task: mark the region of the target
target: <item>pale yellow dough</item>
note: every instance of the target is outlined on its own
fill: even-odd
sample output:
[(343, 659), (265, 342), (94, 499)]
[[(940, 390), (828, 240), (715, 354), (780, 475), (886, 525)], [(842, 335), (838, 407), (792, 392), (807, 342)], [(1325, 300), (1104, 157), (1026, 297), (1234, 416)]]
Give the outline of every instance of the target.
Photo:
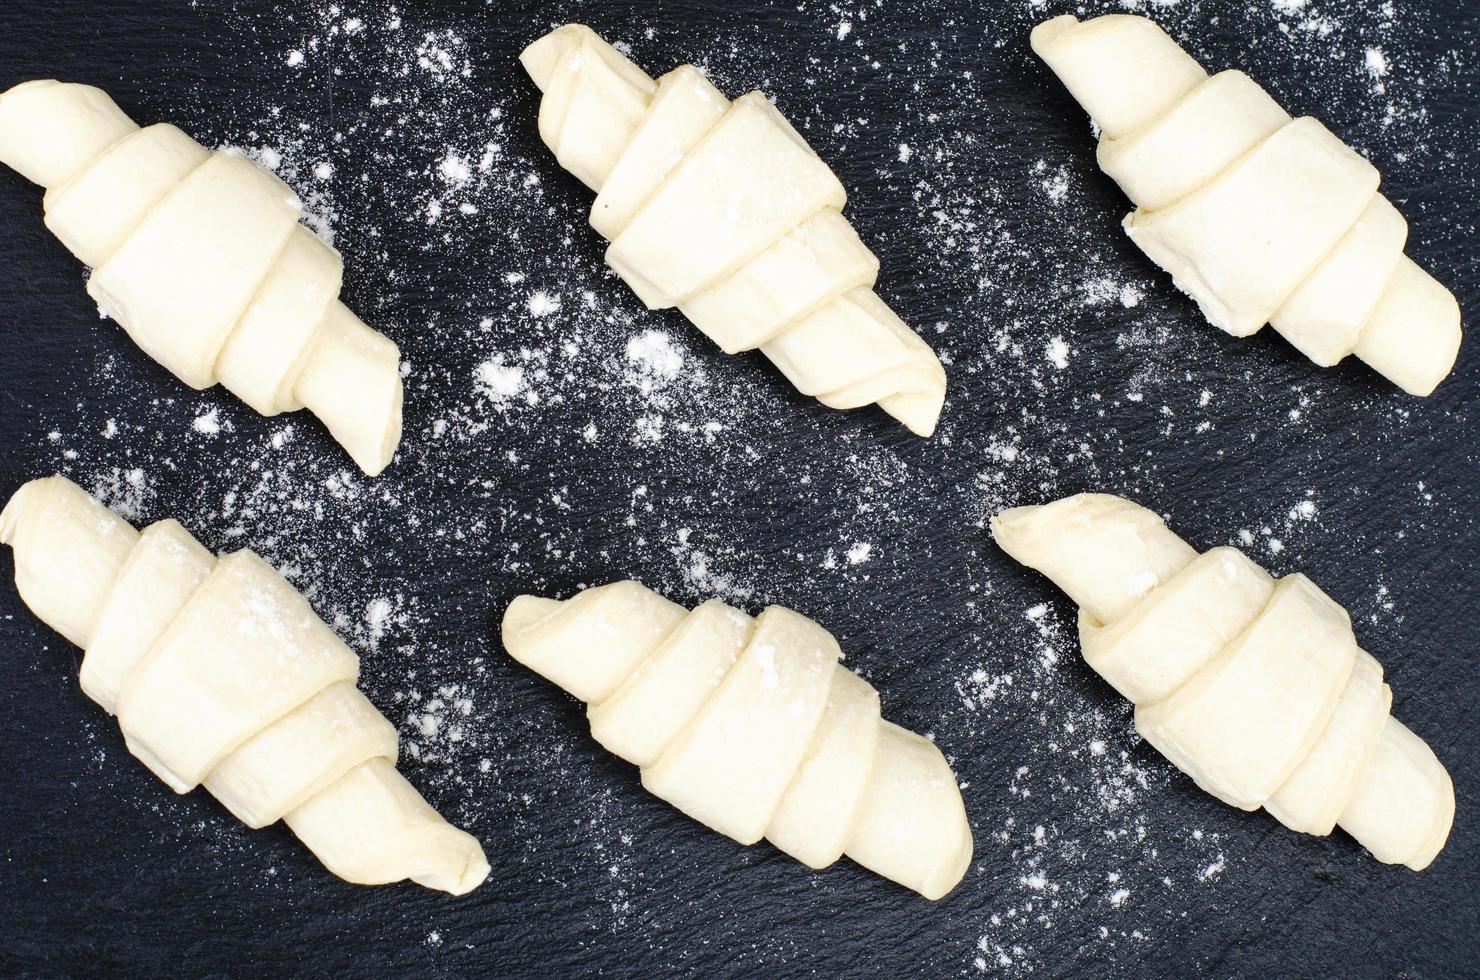
[(85, 651), (80, 678), (85, 692), (118, 719), (130, 751), (181, 794), (202, 784), (250, 828), (284, 820), (332, 872), (355, 884), (380, 884), (406, 879), (459, 895), (481, 884), (490, 870), (478, 841), (444, 821), (396, 771), (396, 728), (357, 690), (358, 659), (286, 580), (249, 550), (216, 559), (174, 520), (153, 524), (140, 533), (64, 477), (51, 477), (21, 486), (0, 514), (0, 541), (14, 548), (17, 588), (29, 609)]
[(1268, 323), (1318, 365), (1331, 366), (1353, 353), (1410, 394), (1429, 395), (1453, 367), (1461, 340), (1460, 311), (1453, 295), (1403, 254), (1409, 228), (1400, 213), (1378, 192), (1378, 170), (1311, 117), (1292, 119), (1252, 78), (1233, 70), (1210, 75), (1171, 38), (1144, 16), (1114, 14), (1081, 22), (1069, 14), (1040, 23), (1032, 33), (1031, 44), (1090, 114), (1100, 130), (1099, 162), (1138, 207), (1124, 222), (1129, 236), (1197, 302), (1211, 323), (1236, 336), (1249, 336)]
[(606, 748), (640, 767), (644, 787), (706, 825), (746, 845), (765, 839), (812, 868), (824, 868), (844, 856), (933, 900), (958, 885), (971, 861), (973, 843), (956, 777), (935, 744), (881, 719), (878, 692), (840, 664), (842, 653), (828, 631), (795, 612), (773, 605), (754, 618), (714, 599), (689, 612), (635, 582), (625, 581), (587, 590), (565, 601), (520, 595), (504, 614), (502, 632), (505, 648), (515, 658), (590, 703), (591, 731)]
[(1082, 494), (1044, 505), (1008, 509), (991, 520), (993, 538), (1013, 558), (1048, 575), (1081, 605), (1079, 628), (1087, 663), (1136, 704), (1135, 725), (1143, 736), (1207, 791), (1244, 810), (1264, 808), (1292, 830), (1328, 835), (1338, 823), (1380, 860), (1422, 870), (1439, 854), (1453, 824), (1455, 800), (1449, 776), (1428, 745), (1389, 715), (1392, 696), (1377, 661), (1358, 646), (1346, 611), (1302, 574), (1276, 580), (1233, 548), (1215, 548), (1199, 556), (1151, 511), (1114, 495)]
[(520, 60), (543, 94), (539, 115), (540, 135), (562, 165), (598, 194), (589, 220), (610, 243), (606, 260), (650, 308), (677, 307), (728, 354), (760, 348), (798, 389), (830, 407), (845, 409), (876, 403), (919, 435), (929, 436), (936, 426), (946, 390), (944, 368), (930, 347), (873, 293), (880, 264), (841, 215), (847, 196), (836, 176), (765, 96), (755, 91), (731, 102), (693, 66), (682, 66), (655, 81), (584, 25), (564, 25), (527, 47)]
[(338, 253), (299, 222), (301, 205), (293, 191), (272, 173), (241, 156), (207, 150), (177, 128), (162, 124), (140, 129), (101, 90), (44, 79), (21, 84), (0, 95), (0, 160), (45, 188), (45, 224), (92, 271), (87, 292), (151, 356), (188, 385), (202, 390), (219, 382), (264, 416), (309, 407), (366, 473), (375, 476), (389, 464), (401, 437), (402, 405), (399, 352), (394, 343), (365, 325), (339, 301), (343, 262)]

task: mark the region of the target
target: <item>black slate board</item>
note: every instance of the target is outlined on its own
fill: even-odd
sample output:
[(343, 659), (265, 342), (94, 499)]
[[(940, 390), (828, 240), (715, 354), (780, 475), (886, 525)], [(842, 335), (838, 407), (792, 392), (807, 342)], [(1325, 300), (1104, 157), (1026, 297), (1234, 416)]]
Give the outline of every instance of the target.
[[(0, 973), (41, 975), (976, 975), (1474, 976), (1480, 887), (1476, 827), (1475, 547), (1474, 344), (1434, 398), (1410, 400), (1357, 364), (1322, 373), (1272, 335), (1239, 342), (1214, 332), (1117, 231), (1127, 203), (1096, 169), (1087, 120), (1026, 47), (1029, 26), (1065, 3), (884, 3), (130, 3), (9, 2), (0, 13), (0, 86), (46, 75), (101, 85), (140, 120), (177, 122), (204, 142), (263, 150), (331, 226), (348, 262), (345, 299), (399, 343), (409, 364), (406, 437), (399, 460), (378, 482), (360, 480), (312, 419), (261, 419), (220, 391), (189, 392), (98, 319), (76, 262), (41, 227), (36, 188), (1, 173), (0, 494), (37, 475), (65, 471), (140, 522), (175, 515), (214, 548), (255, 547), (288, 571), (363, 655), (366, 691), (403, 728), (406, 771), (433, 803), (484, 841), (494, 871), (481, 891), (458, 901), (408, 885), (355, 889), (324, 873), (283, 827), (247, 832), (202, 792), (178, 799), (126, 755), (115, 727), (75, 686), (78, 654), (0, 588), (0, 622), (9, 659), (0, 742)], [(1424, 875), (1377, 865), (1347, 837), (1305, 838), (1205, 797), (1134, 737), (1127, 706), (1078, 661), (1068, 600), (993, 548), (982, 523), (993, 508), (1091, 489), (1128, 494), (1162, 511), (1199, 548), (1239, 541), (1276, 572), (1305, 570), (1351, 610), (1364, 645), (1386, 663), (1397, 714), (1432, 744), (1454, 777), (1459, 813), (1448, 848)], [(876, 411), (833, 413), (796, 394), (759, 357), (724, 358), (675, 315), (647, 313), (601, 266), (601, 245), (583, 222), (590, 195), (561, 171), (536, 138), (536, 97), (513, 57), (552, 24), (579, 19), (630, 45), (650, 73), (695, 60), (733, 95), (758, 86), (775, 94), (851, 190), (850, 216), (884, 261), (880, 292), (947, 357), (952, 392), (938, 437), (917, 441)], [(579, 705), (508, 660), (497, 642), (498, 614), (519, 591), (555, 594), (629, 575), (690, 604), (717, 591), (752, 609), (782, 601), (831, 627), (896, 721), (933, 735), (956, 765), (977, 838), (976, 860), (959, 890), (934, 906), (849, 864), (815, 875), (763, 845), (743, 850), (640, 792), (635, 772), (591, 743)], [(1244, 67), (1295, 110), (1315, 112), (1375, 160), (1412, 227), (1409, 251), (1477, 313), (1477, 4), (1185, 0), (1153, 12), (1208, 65)]]

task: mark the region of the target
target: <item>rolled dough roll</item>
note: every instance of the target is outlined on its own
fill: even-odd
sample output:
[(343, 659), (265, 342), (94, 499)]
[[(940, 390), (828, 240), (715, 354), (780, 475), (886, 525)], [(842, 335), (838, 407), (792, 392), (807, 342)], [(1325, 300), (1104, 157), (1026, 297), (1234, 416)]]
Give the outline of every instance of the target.
[(728, 354), (760, 348), (802, 392), (833, 408), (853, 408), (875, 403), (922, 437), (933, 433), (945, 396), (945, 372), (932, 349), (872, 292), (880, 265), (841, 215), (847, 196), (839, 180), (802, 137), (759, 91), (730, 102), (692, 66), (683, 66), (655, 81), (587, 27), (570, 23), (533, 42), (520, 59), (542, 94), (539, 133), (562, 164), (598, 194), (589, 220), (609, 242), (607, 261), (651, 309), (677, 307)]
[(955, 775), (934, 743), (881, 720), (878, 692), (840, 664), (841, 652), (828, 631), (797, 613), (773, 605), (755, 619), (715, 599), (686, 611), (633, 581), (591, 588), (563, 602), (529, 595), (517, 597), (503, 616), (503, 643), (512, 656), (574, 694), (597, 692), (588, 710), (593, 732), (605, 747), (640, 767), (643, 786), (706, 825), (746, 845), (764, 838), (812, 868), (825, 868), (843, 855), (933, 900), (952, 890), (969, 867), (973, 843)]
[(292, 190), (272, 173), (239, 155), (209, 152), (177, 128), (162, 124), (140, 129), (101, 90), (48, 80), (24, 83), (0, 95), (0, 159), (45, 188), (45, 223), (80, 260), (93, 269), (87, 291), (142, 349), (187, 384), (202, 390), (219, 382), (264, 416), (309, 407), (366, 473), (375, 476), (387, 466), (400, 439), (402, 399), (399, 351), (392, 342), (364, 325), (338, 301), (342, 280), (341, 256), (299, 222), (301, 204)]
[(1376, 660), (1358, 647), (1346, 611), (1299, 573), (1276, 581), (1233, 548), (1216, 548), (1199, 556), (1152, 512), (1120, 497), (1082, 493), (1049, 504), (1008, 509), (991, 518), (992, 537), (1013, 558), (1048, 575), (1079, 603), (1081, 640), (1088, 663), (1136, 704), (1136, 728), (1143, 736), (1207, 791), (1244, 810), (1263, 807), (1292, 830), (1325, 836), (1338, 823), (1380, 860), (1422, 870), (1439, 854), (1452, 826), (1455, 801), (1449, 776), (1428, 745), (1388, 715), (1392, 697)]
[(478, 887), (490, 870), (476, 839), (446, 823), (396, 771), (397, 731), (355, 687), (359, 659), (314, 613), (303, 596), (250, 550), (216, 559), (175, 521), (164, 521), (138, 532), (73, 483), (58, 475), (22, 486), (0, 513), (0, 541), (14, 548), (17, 587), (24, 602), (43, 620), (85, 650), (81, 674), (85, 693), (117, 716), (129, 749), (178, 792), (186, 792), (202, 782), (237, 817), (254, 829), (284, 819), (330, 870), (352, 883), (378, 884), (407, 879), (458, 895)]
[(1124, 222), (1130, 237), (1195, 300), (1211, 323), (1236, 336), (1252, 335), (1267, 322), (1318, 365), (1331, 366), (1353, 353), (1410, 394), (1429, 395), (1453, 367), (1461, 340), (1460, 312), (1455, 297), (1403, 255), (1408, 229), (1400, 213), (1379, 193), (1377, 170), (1312, 118), (1292, 119), (1258, 84), (1239, 71), (1226, 71), (1210, 77), (1174, 40), (1144, 16), (1114, 14), (1081, 22), (1069, 14), (1040, 23), (1032, 33), (1031, 44), (1100, 127), (1099, 162), (1138, 207)]

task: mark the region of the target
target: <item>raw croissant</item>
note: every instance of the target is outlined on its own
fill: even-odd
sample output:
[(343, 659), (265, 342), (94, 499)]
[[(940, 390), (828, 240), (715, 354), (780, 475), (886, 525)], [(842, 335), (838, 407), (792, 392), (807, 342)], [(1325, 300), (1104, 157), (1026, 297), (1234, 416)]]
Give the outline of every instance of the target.
[(527, 47), (520, 62), (544, 94), (539, 111), (539, 133), (561, 164), (597, 193), (591, 225), (611, 242), (606, 259), (650, 309), (677, 307), (728, 354), (760, 348), (798, 389), (832, 408), (849, 409), (874, 402), (922, 437), (932, 434), (944, 400), (946, 375), (933, 351), (872, 291), (880, 264), (841, 214), (847, 195), (835, 176), (761, 92), (750, 93), (732, 103), (693, 66), (683, 66), (655, 81), (587, 27), (573, 24), (559, 28)]
[(1461, 340), (1460, 311), (1452, 294), (1403, 254), (1408, 228), (1400, 212), (1378, 191), (1379, 172), (1312, 117), (1292, 119), (1260, 85), (1238, 70), (1211, 76), (1152, 21), (1133, 15), (1107, 15), (1081, 23), (1067, 14), (1042, 23), (1032, 33), (1031, 44), (1091, 115), (1101, 133), (1097, 159), (1138, 207), (1123, 223), (1131, 238), (1190, 295), (1213, 324), (1235, 336), (1253, 335), (1267, 322), (1318, 365), (1331, 366), (1353, 353), (1410, 394), (1428, 395), (1452, 369)]
[(342, 257), (299, 221), (301, 202), (283, 180), (239, 155), (209, 152), (174, 126), (162, 124), (139, 129), (104, 92), (92, 87), (47, 80), (24, 83), (0, 95), (0, 160), (44, 188), (45, 224), (91, 271), (87, 291), (142, 349), (191, 387), (203, 389), (219, 382), (264, 416), (309, 407), (366, 473), (376, 475), (388, 464), (400, 439), (402, 394), (397, 346), (362, 322), (338, 300), (342, 278)]
[(1243, 810), (1263, 807), (1292, 830), (1325, 836), (1338, 823), (1381, 861), (1423, 870), (1444, 847), (1454, 818), (1454, 794), (1450, 777), (1427, 744), (1389, 714), (1391, 695), (1378, 662), (1358, 647), (1346, 611), (1301, 574), (1276, 580), (1236, 549), (1220, 546), (1200, 555), (1150, 511), (1119, 497), (1085, 493), (1042, 506), (1007, 509), (990, 522), (994, 539), (1013, 558), (1048, 575), (1081, 606), (1079, 628), (1085, 660), (1134, 705), (1136, 730), (1206, 791)]
[(478, 841), (445, 821), (396, 770), (397, 731), (357, 689), (358, 657), (316, 616), (305, 599), (261, 558), (246, 550), (216, 559), (175, 521), (161, 521), (139, 532), (63, 476), (24, 484), (0, 514), (0, 541), (14, 547), (16, 583), (22, 599), (42, 620), (85, 651), (79, 680), (86, 694), (118, 717), (129, 750), (180, 794), (202, 784), (250, 828), (263, 827), (282, 819), (333, 873), (355, 884), (382, 884), (408, 878), (431, 888), (462, 895), (482, 882), (490, 870)]
[(765, 837), (787, 854), (818, 870), (846, 854), (858, 863), (935, 901), (959, 883), (972, 857), (972, 840), (955, 775), (934, 743), (881, 719), (878, 692), (839, 663), (841, 653), (833, 637), (812, 620), (772, 605), (755, 618), (714, 599), (690, 611), (630, 580), (588, 590), (564, 602), (527, 595), (516, 598), (503, 618), (503, 643), (513, 657), (587, 703), (593, 736), (607, 749), (640, 767), (643, 786), (692, 817), (747, 846)]

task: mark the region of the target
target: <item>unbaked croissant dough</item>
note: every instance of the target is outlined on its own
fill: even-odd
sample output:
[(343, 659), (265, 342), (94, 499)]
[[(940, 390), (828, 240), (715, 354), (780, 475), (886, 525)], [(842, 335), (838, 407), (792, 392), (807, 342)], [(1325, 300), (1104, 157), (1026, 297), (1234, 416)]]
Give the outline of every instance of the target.
[(490, 869), (476, 839), (446, 823), (396, 770), (397, 730), (357, 689), (358, 658), (315, 614), (305, 599), (261, 558), (245, 550), (216, 559), (175, 521), (161, 521), (139, 532), (63, 476), (24, 484), (0, 514), (0, 541), (13, 546), (17, 589), (31, 611), (85, 652), (80, 677), (84, 692), (119, 720), (128, 749), (180, 794), (202, 784), (238, 818), (254, 829), (282, 819), (333, 873), (355, 884), (383, 884), (408, 878), (431, 888), (462, 895), (481, 883)]
[(367, 474), (379, 474), (389, 462), (400, 439), (402, 395), (396, 344), (363, 324), (341, 301), (342, 259), (336, 251), (299, 222), (301, 203), (291, 188), (269, 171), (238, 155), (208, 151), (178, 129), (165, 123), (141, 129), (102, 91), (88, 86), (46, 80), (24, 83), (0, 95), (0, 160), (44, 188), (45, 225), (91, 270), (87, 291), (142, 349), (188, 385), (201, 390), (219, 382), (264, 416), (309, 407)]
[(1331, 366), (1352, 353), (1412, 395), (1427, 395), (1450, 373), (1461, 341), (1459, 308), (1452, 294), (1403, 254), (1408, 228), (1400, 212), (1378, 191), (1379, 174), (1371, 164), (1312, 117), (1291, 118), (1264, 89), (1242, 72), (1231, 70), (1211, 76), (1155, 23), (1135, 15), (1106, 15), (1082, 23), (1069, 14), (1038, 24), (1030, 43), (1090, 114), (1100, 131), (1098, 161), (1138, 207), (1123, 223), (1131, 238), (1191, 296), (1214, 325), (1237, 337), (1253, 334), (1267, 322), (1318, 365)]
[(611, 242), (606, 259), (650, 309), (677, 307), (728, 354), (760, 348), (798, 389), (832, 408), (849, 409), (875, 402), (917, 434), (928, 437), (935, 428), (945, 394), (945, 372), (933, 351), (872, 291), (880, 264), (841, 214), (847, 195), (834, 174), (763, 94), (756, 91), (731, 102), (693, 66), (682, 66), (655, 81), (587, 27), (571, 23), (541, 38), (522, 52), (521, 62), (542, 92), (539, 133), (562, 165), (597, 193), (591, 225)]
[(810, 619), (772, 605), (755, 618), (714, 599), (688, 611), (631, 580), (591, 589), (563, 602), (529, 595), (517, 597), (503, 616), (503, 644), (513, 657), (587, 703), (593, 736), (609, 750), (641, 768), (643, 786), (697, 820), (747, 846), (764, 837), (795, 859), (820, 870), (846, 854), (861, 865), (935, 900), (961, 881), (972, 855), (972, 839), (955, 776), (938, 748), (928, 740), (881, 719), (878, 692), (839, 663), (842, 656), (834, 637)]
[(991, 520), (992, 536), (1009, 555), (1049, 576), (1080, 606), (1079, 633), (1086, 662), (1134, 704), (1137, 731), (1208, 792), (1245, 811), (1263, 807), (1292, 830), (1328, 835), (1338, 823), (1381, 861), (1423, 870), (1444, 847), (1454, 818), (1454, 794), (1450, 777), (1427, 744), (1389, 714), (1391, 695), (1378, 662), (1358, 646), (1346, 611), (1301, 574), (1276, 580), (1236, 549), (1221, 546), (1199, 555), (1155, 514), (1127, 500), (1103, 494), (1081, 494), (1046, 505), (1008, 509)]

